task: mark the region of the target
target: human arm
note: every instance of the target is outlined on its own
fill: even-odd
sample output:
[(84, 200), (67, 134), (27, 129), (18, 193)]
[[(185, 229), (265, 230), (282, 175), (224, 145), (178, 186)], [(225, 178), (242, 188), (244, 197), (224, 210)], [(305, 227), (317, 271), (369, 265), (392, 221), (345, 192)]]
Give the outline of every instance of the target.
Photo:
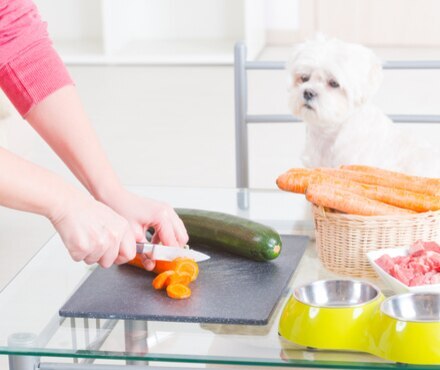
[(0, 147), (0, 205), (45, 216), (50, 220), (61, 236), (72, 258), (76, 261), (84, 260), (88, 265), (97, 262), (104, 267), (108, 267), (114, 263), (123, 263), (135, 257), (132, 248), (134, 242), (134, 238), (127, 221), (105, 205), (95, 200), (88, 194), (80, 191), (57, 175), (49, 171), (23, 159)]
[[(172, 208), (159, 202), (139, 197), (126, 191), (121, 185), (110, 165), (83, 110), (75, 88), (62, 62), (52, 47), (46, 31), (45, 24), (40, 20), (37, 10), (30, 0), (18, 0), (11, 2), (0, 0), (0, 80), (1, 86), (17, 109), (52, 147), (95, 198), (110, 207), (128, 221), (138, 241), (144, 240), (144, 230), (152, 225), (156, 231), (155, 240), (172, 245), (182, 245), (186, 243), (187, 237), (184, 226)], [(132, 243), (130, 254), (134, 251), (134, 243)]]
[(83, 108), (75, 87), (67, 86), (60, 89), (48, 97), (31, 110), (27, 116), (28, 121), (66, 164), (81, 182), (96, 199), (106, 204), (128, 220), (135, 234), (137, 241), (145, 241), (145, 230), (153, 226), (156, 231), (155, 241), (159, 241), (166, 245), (179, 246), (186, 245), (188, 238), (183, 223), (171, 207), (163, 203), (137, 196), (124, 189), (105, 154)]

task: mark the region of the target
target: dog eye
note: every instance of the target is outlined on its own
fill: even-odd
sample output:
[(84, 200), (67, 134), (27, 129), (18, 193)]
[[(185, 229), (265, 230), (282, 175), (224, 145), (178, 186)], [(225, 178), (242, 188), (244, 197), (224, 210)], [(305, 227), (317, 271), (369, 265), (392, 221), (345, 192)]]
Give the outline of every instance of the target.
[(329, 80), (329, 83), (328, 81), (329, 86), (333, 88), (337, 88), (340, 87), (339, 83), (336, 81), (332, 79), (333, 80)]
[(309, 75), (303, 74), (302, 73), (299, 78), (302, 83), (304, 83), (308, 81), (309, 81), (310, 77)]

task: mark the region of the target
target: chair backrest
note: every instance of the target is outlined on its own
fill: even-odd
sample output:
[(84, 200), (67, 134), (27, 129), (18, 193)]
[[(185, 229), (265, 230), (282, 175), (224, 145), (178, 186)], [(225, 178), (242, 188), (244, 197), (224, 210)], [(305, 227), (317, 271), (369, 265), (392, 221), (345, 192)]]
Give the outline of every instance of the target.
[[(249, 180), (248, 135), (247, 128), (247, 124), (299, 122), (300, 120), (291, 115), (274, 114), (254, 115), (248, 115), (248, 97), (247, 70), (281, 70), (285, 68), (285, 62), (273, 61), (246, 61), (246, 45), (242, 41), (235, 44), (234, 55), (235, 104), (235, 137), (236, 159), (236, 186), (239, 188), (249, 188)], [(383, 64), (383, 69), (440, 69), (440, 61), (390, 61)], [(440, 115), (400, 115), (398, 114), (389, 116), (394, 122), (403, 123), (440, 123)]]

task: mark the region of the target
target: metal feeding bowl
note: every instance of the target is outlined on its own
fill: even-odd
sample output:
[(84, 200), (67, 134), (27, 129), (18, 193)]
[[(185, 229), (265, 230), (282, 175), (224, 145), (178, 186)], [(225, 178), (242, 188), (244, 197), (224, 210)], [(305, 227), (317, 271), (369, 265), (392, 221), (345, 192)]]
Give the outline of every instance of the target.
[(440, 294), (434, 293), (413, 293), (411, 294), (407, 294), (394, 296), (384, 301), (381, 307), (381, 311), (392, 318), (402, 321), (427, 323), (425, 322), (440, 322)]
[[(342, 349), (363, 350), (366, 345), (366, 330), (373, 311), (378, 309), (379, 304), (383, 299), (383, 295), (375, 286), (365, 282), (354, 280), (327, 280), (315, 282), (296, 288), (286, 305), (280, 319), (279, 332), (282, 337), (303, 346), (324, 349)], [(333, 333), (328, 336), (324, 333)]]
[(393, 296), (387, 299), (381, 304), (380, 311), (375, 319), (371, 332), (376, 348), (372, 348), (372, 352), (382, 357), (393, 361), (412, 364), (440, 364), (440, 293), (410, 293), (406, 294)]
[(372, 285), (360, 281), (352, 280), (326, 280), (324, 281), (318, 281), (295, 289), (293, 295), (298, 301), (310, 306), (319, 307), (335, 308), (338, 307), (355, 307), (364, 305), (378, 298), (380, 294), (379, 290)]

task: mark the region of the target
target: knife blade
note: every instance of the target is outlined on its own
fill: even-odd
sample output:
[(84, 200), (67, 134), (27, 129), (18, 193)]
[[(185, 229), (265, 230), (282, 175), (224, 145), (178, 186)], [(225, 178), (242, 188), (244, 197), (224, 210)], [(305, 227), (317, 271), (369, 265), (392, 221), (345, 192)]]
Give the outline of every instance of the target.
[(201, 262), (206, 260), (210, 258), (210, 256), (195, 250), (187, 248), (176, 247), (166, 246), (158, 244), (148, 243), (136, 243), (136, 252), (139, 254), (150, 254), (150, 258), (154, 260), (158, 260), (171, 261), (179, 257), (184, 257), (192, 259), (197, 262)]

